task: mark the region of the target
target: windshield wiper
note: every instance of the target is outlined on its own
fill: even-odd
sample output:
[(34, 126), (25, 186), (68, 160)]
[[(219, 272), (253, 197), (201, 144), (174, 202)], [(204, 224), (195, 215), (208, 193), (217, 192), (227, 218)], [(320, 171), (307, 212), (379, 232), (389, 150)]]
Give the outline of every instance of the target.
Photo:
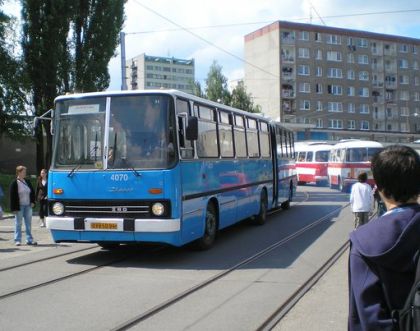
[[(94, 157), (95, 155), (95, 163), (97, 160), (97, 148), (98, 150), (97, 141), (97, 134), (96, 132), (95, 139), (95, 143), (94, 147), (90, 150), (88, 155), (90, 156), (92, 152), (95, 152)], [(85, 164), (85, 162), (79, 162), (69, 173), (67, 176), (68, 177), (72, 177), (77, 170), (80, 169), (82, 164)]]
[(142, 175), (135, 169), (129, 164), (126, 157), (121, 157), (121, 159), (126, 166), (126, 169), (132, 170), (136, 176), (136, 177), (140, 177)]
[(75, 172), (81, 167), (81, 163), (79, 164), (78, 164), (71, 170), (67, 176), (68, 177), (72, 177)]

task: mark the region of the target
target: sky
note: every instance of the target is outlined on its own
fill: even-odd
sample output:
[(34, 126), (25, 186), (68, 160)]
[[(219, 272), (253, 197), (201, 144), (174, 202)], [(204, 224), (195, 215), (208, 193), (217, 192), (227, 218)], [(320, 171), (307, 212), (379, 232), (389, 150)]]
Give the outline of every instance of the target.
[[(236, 81), (243, 78), (244, 74), (243, 52), (245, 35), (278, 20), (282, 20), (355, 29), (420, 38), (420, 3), (416, 0), (385, 1), (380, 0), (289, 0), (151, 0), (128, 0), (125, 6), (126, 18), (123, 29), (126, 34), (126, 58), (129, 59), (143, 53), (155, 56), (165, 56), (186, 59), (195, 58), (195, 79), (203, 85), (211, 64), (215, 59), (222, 67), (222, 71), (229, 81)], [(109, 70), (111, 77), (110, 90), (119, 90), (121, 86), (121, 66), (120, 51), (118, 47), (115, 57), (110, 61)], [(18, 5), (12, 0), (6, 0), (5, 11), (19, 17)], [(419, 10), (407, 13), (371, 14), (379, 12), (402, 11), (404, 10)], [(363, 14), (355, 16), (341, 17), (332, 16)]]

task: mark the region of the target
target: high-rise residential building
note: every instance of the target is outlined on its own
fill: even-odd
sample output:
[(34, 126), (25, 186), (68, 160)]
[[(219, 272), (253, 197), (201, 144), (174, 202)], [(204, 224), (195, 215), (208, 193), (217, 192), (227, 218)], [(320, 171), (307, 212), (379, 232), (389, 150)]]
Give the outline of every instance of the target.
[(263, 112), (274, 119), (289, 123), (298, 133), (298, 138), (315, 139), (367, 138), (382, 141), (412, 141), (420, 138), (420, 39), (308, 24), (277, 21), (245, 36), (245, 85), (254, 98), (254, 102), (262, 107)]
[(178, 59), (171, 57), (161, 57), (146, 55), (144, 53), (127, 61), (126, 60), (127, 74), (126, 80), (128, 89), (132, 90), (139, 89), (157, 89), (161, 88), (170, 89), (175, 89), (190, 93), (193, 91), (192, 85), (194, 81), (194, 71), (195, 73), (194, 59)]

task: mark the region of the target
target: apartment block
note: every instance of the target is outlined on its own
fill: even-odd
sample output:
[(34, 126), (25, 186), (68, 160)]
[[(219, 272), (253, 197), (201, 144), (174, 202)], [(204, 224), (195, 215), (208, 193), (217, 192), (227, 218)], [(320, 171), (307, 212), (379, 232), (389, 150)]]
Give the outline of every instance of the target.
[(287, 123), (296, 130), (299, 139), (329, 139), (358, 138), (373, 139), (381, 141), (413, 141), (420, 138), (420, 39), (308, 24), (278, 21), (257, 30), (245, 36), (245, 76), (244, 81), (248, 92), (252, 93), (255, 103), (261, 105), (263, 112), (274, 119)]
[(127, 74), (126, 80), (128, 89), (132, 90), (141, 89), (157, 89), (161, 88), (168, 89), (175, 89), (189, 93), (193, 93), (192, 84), (194, 81), (194, 77), (195, 70), (194, 59), (179, 59), (168, 57), (161, 57), (146, 55), (144, 53), (127, 61), (126, 60)]

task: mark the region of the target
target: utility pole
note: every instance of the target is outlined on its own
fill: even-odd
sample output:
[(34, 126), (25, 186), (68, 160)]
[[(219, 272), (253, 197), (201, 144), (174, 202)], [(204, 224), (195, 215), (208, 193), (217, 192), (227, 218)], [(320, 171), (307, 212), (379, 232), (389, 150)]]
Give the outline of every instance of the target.
[(126, 75), (126, 65), (125, 46), (125, 33), (121, 31), (120, 33), (120, 37), (121, 57), (121, 77), (122, 81), (121, 86), (121, 90), (127, 90)]

